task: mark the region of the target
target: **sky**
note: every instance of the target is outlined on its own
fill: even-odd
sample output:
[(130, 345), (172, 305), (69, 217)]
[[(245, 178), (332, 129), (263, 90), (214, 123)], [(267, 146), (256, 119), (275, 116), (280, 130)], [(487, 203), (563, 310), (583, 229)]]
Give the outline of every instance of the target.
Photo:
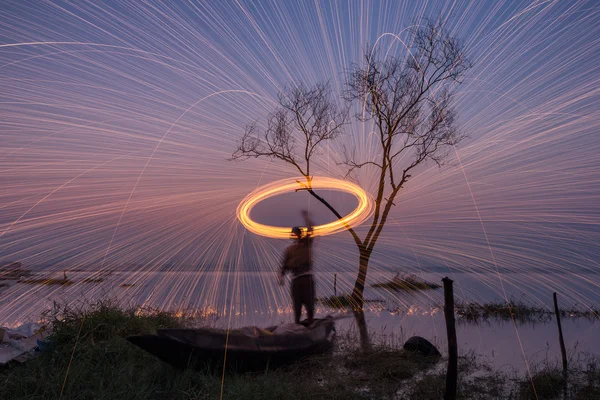
[[(461, 39), (473, 64), (455, 94), (459, 126), (468, 137), (450, 151), (447, 166), (426, 165), (416, 171), (399, 196), (371, 260), (371, 276), (396, 271), (459, 271), (472, 274), (544, 271), (551, 281), (585, 279), (580, 276), (597, 273), (600, 265), (600, 4), (596, 1), (506, 1), (484, 2), (440, 1), (282, 1), (122, 2), (0, 1), (0, 9), (0, 261), (16, 261), (57, 271), (64, 268), (220, 271), (275, 271), (287, 241), (249, 234), (236, 219), (235, 208), (248, 193), (270, 182), (299, 175), (290, 165), (270, 159), (229, 160), (248, 123), (263, 124), (276, 105), (278, 91), (294, 85), (328, 82), (339, 100), (349, 67), (360, 61), (367, 46), (375, 44), (387, 54), (402, 58), (406, 51), (401, 42), (410, 27), (441, 15), (451, 33)], [(365, 160), (377, 160), (372, 123), (353, 120), (342, 136), (328, 144), (317, 157), (315, 175), (343, 178), (346, 171), (340, 164), (345, 146)], [(303, 192), (276, 197), (257, 207), (252, 217), (261, 222), (291, 226), (301, 224), (299, 209), (308, 208), (318, 223), (330, 221), (331, 215)], [(317, 241), (317, 269), (355, 271), (359, 253), (349, 234), (341, 233)], [(355, 175), (356, 182), (371, 195), (375, 193), (377, 171), (365, 167)], [(351, 195), (325, 191), (323, 195), (347, 213), (356, 205)]]

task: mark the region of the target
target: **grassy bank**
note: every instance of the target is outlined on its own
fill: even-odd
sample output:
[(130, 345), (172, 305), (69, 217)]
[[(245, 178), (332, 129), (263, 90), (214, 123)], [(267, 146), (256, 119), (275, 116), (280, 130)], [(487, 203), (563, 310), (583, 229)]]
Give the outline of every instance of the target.
[[(163, 327), (185, 327), (199, 322), (172, 314), (150, 310), (122, 309), (111, 303), (102, 302), (84, 311), (58, 307), (46, 314), (47, 323), (52, 329), (53, 350), (23, 364), (12, 364), (0, 370), (0, 399), (214, 399), (222, 396), (227, 399), (440, 399), (443, 393), (445, 382), (445, 360), (428, 359), (406, 352), (394, 345), (378, 343), (375, 337), (373, 348), (367, 352), (361, 351), (355, 337), (349, 333), (338, 335), (335, 351), (331, 354), (310, 359), (282, 369), (250, 374), (228, 374), (223, 377), (219, 371), (176, 370), (126, 341), (125, 337), (136, 334), (152, 333)], [(459, 359), (459, 399), (487, 399), (499, 398), (531, 399), (531, 382), (528, 378), (498, 372), (480, 363), (472, 353)], [(570, 399), (593, 398), (600, 389), (600, 377), (597, 371), (598, 364), (587, 360), (576, 365), (588, 365), (587, 369), (574, 366), (569, 376), (572, 381), (563, 386), (555, 380), (551, 366), (545, 366), (536, 373), (534, 382), (539, 394), (548, 386), (550, 391), (568, 387)]]

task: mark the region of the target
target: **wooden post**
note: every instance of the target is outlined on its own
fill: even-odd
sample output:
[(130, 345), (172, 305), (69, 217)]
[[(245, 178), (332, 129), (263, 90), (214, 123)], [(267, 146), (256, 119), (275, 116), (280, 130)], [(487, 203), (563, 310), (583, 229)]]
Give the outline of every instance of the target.
[(444, 299), (445, 303), (444, 310), (447, 332), (448, 348), (448, 363), (446, 381), (446, 388), (444, 396), (444, 400), (455, 400), (457, 393), (457, 361), (458, 356), (457, 349), (457, 342), (454, 311), (453, 285), (453, 281), (447, 277), (442, 279), (444, 287)]
[(336, 288), (337, 282), (337, 275), (338, 274), (334, 273), (334, 296), (337, 296), (337, 292)]
[(558, 328), (559, 334), (559, 340), (561, 351), (562, 356), (563, 372), (566, 373), (567, 371), (567, 361), (566, 352), (563, 335), (562, 330), (560, 317), (559, 310), (557, 302), (557, 293), (554, 291), (553, 296), (555, 313), (557, 321)]

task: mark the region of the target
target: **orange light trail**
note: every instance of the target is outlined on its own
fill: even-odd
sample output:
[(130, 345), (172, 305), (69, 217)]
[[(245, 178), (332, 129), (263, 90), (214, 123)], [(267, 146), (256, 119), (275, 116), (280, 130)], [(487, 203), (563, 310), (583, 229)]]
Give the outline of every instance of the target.
[[(253, 221), (250, 215), (252, 208), (262, 201), (275, 196), (289, 192), (308, 189), (309, 187), (298, 179), (293, 179), (283, 179), (263, 186), (257, 189), (244, 198), (237, 208), (236, 214), (240, 222), (251, 232), (263, 236), (280, 239), (290, 239), (291, 227), (270, 226)], [(357, 207), (345, 217), (332, 222), (314, 227), (314, 236), (325, 236), (345, 231), (348, 226), (354, 227), (359, 225), (373, 214), (373, 203), (371, 198), (361, 187), (348, 181), (327, 177), (313, 177), (309, 184), (311, 189), (324, 189), (344, 191), (350, 193), (356, 197), (358, 201)]]

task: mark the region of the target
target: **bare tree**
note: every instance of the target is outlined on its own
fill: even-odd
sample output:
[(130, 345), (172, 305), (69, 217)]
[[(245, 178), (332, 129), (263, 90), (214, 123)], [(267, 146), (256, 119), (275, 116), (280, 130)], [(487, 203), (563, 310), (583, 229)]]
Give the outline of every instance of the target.
[[(351, 66), (343, 95), (347, 103), (358, 105), (357, 120), (373, 122), (380, 146), (377, 159), (361, 160), (346, 152), (342, 164), (348, 165), (348, 175), (361, 168), (376, 168), (379, 176), (373, 218), (366, 236), (361, 239), (352, 227), (347, 227), (359, 249), (359, 269), (352, 296), (355, 307), (362, 310), (364, 289), (370, 257), (386, 222), (396, 196), (411, 177), (411, 172), (418, 166), (430, 160), (441, 166), (450, 148), (461, 140), (462, 136), (456, 127), (456, 113), (453, 107), (453, 92), (470, 66), (462, 46), (439, 22), (426, 21), (425, 25), (412, 29), (405, 56), (380, 58), (373, 48), (367, 51), (361, 64)], [(310, 89), (303, 87), (285, 91), (279, 97), (280, 106), (268, 119), (268, 126), (261, 139), (257, 135), (256, 124), (249, 125), (233, 158), (264, 157), (277, 158), (294, 165), (307, 180), (306, 189), (341, 219), (336, 210), (313, 191), (310, 185), (310, 161), (322, 142), (336, 138), (341, 133), (346, 120), (346, 113), (340, 110), (332, 100), (328, 85), (318, 85)], [(302, 143), (296, 148), (299, 137)]]
[(425, 25), (412, 30), (412, 46), (404, 58), (388, 57), (381, 62), (373, 51), (367, 52), (363, 64), (354, 66), (350, 71), (345, 94), (346, 100), (361, 102), (363, 106), (357, 117), (361, 120), (373, 120), (381, 147), (377, 161), (362, 161), (348, 157), (343, 161), (349, 168), (349, 173), (358, 168), (370, 167), (379, 169), (379, 178), (375, 200), (375, 209), (370, 228), (360, 247), (359, 271), (353, 292), (353, 298), (361, 307), (369, 259), (386, 222), (395, 198), (399, 191), (411, 177), (411, 171), (419, 165), (429, 160), (441, 165), (449, 148), (459, 142), (462, 137), (457, 128), (452, 99), (453, 90), (470, 65), (459, 42), (446, 31), (441, 24), (428, 21)]

